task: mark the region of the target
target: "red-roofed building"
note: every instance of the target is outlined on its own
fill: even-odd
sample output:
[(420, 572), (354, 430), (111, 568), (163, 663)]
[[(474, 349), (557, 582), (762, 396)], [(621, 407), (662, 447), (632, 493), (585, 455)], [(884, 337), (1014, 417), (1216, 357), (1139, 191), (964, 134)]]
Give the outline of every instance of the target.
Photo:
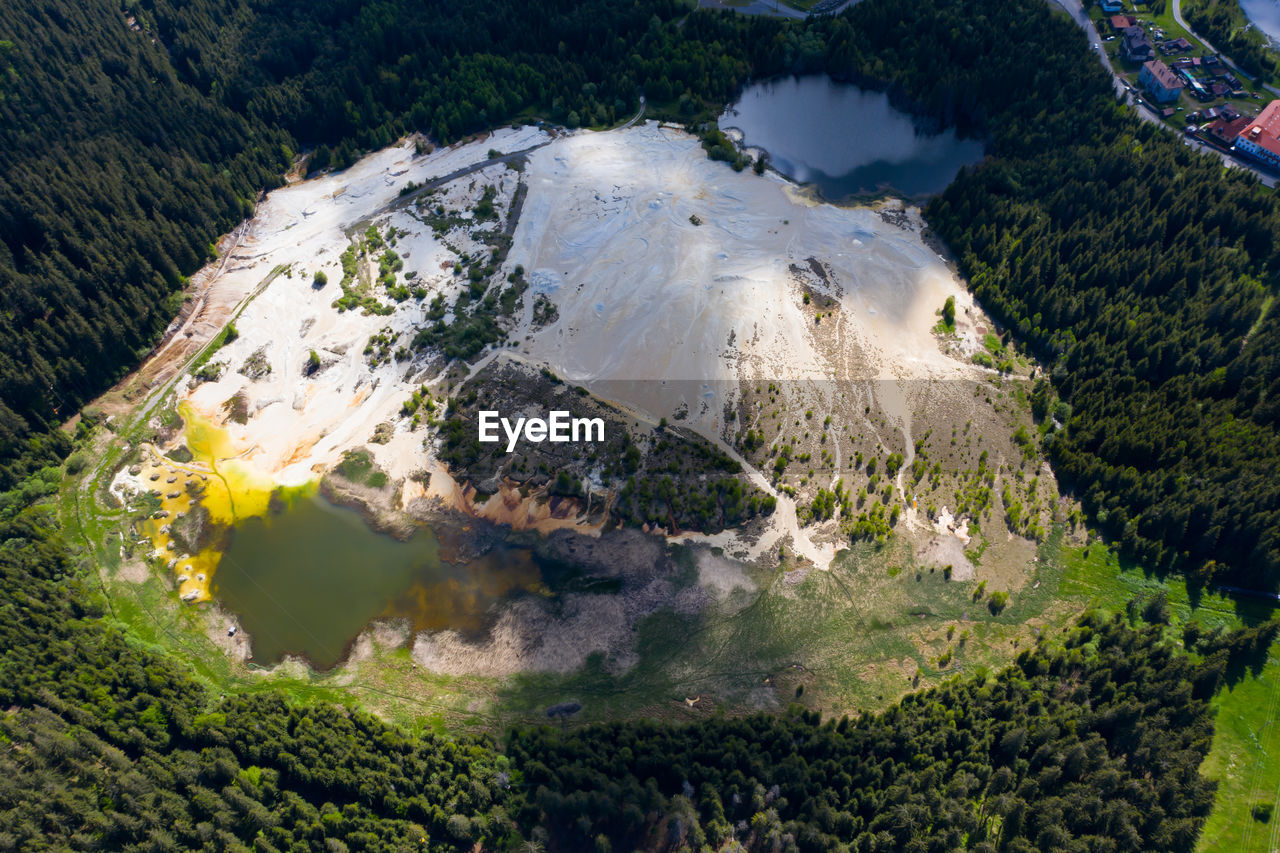
[(1110, 18), (1110, 22), (1113, 30), (1119, 32), (1133, 26), (1137, 26), (1138, 22), (1136, 18), (1130, 15), (1115, 15)]
[(1221, 117), (1204, 127), (1203, 131), (1218, 144), (1225, 148), (1230, 148), (1235, 141), (1237, 136), (1252, 124), (1252, 117), (1244, 116), (1239, 116), (1232, 119)]
[(1234, 149), (1258, 161), (1270, 166), (1280, 168), (1280, 100), (1274, 100), (1236, 136)]

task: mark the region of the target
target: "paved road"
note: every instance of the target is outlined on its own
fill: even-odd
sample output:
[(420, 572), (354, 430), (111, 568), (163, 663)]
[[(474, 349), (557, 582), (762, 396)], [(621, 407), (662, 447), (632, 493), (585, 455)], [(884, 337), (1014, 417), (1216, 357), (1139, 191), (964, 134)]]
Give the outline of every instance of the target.
[[(1124, 97), (1125, 102), (1133, 107), (1139, 118), (1157, 125), (1169, 132), (1175, 133), (1188, 145), (1197, 150), (1217, 156), (1229, 167), (1245, 169), (1255, 174), (1265, 186), (1274, 188), (1277, 184), (1277, 176), (1261, 170), (1250, 162), (1185, 134), (1180, 133), (1166, 123), (1156, 114), (1152, 105), (1144, 100), (1142, 104), (1137, 104), (1135, 94), (1126, 88), (1127, 81), (1114, 68), (1102, 45), (1100, 37), (1079, 0), (1055, 0), (1084, 30), (1091, 45), (1098, 44), (1094, 52), (1110, 74), (1116, 91)], [(1178, 0), (1174, 0), (1176, 17), (1178, 6)], [(1206, 48), (1214, 49), (1205, 42)]]
[(646, 100), (644, 95), (640, 95), (639, 102), (639, 108), (636, 114), (619, 127), (621, 128), (629, 128), (635, 125), (644, 115), (646, 107)]

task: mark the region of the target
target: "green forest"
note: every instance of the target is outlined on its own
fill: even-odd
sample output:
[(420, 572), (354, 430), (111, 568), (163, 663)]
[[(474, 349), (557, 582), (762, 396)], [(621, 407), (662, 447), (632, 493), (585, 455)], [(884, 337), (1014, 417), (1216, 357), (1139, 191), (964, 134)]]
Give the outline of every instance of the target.
[(507, 121), (542, 118), (572, 126), (603, 126), (634, 114), (643, 93), (652, 114), (700, 127), (750, 78), (814, 71), (885, 90), (926, 123), (985, 139), (989, 156), (928, 205), (927, 221), (951, 248), (977, 296), (1047, 368), (1039, 394), (1047, 454), (1098, 525), (1144, 565), (1269, 589), (1280, 587), (1280, 320), (1274, 310), (1280, 221), (1273, 193), (1127, 113), (1075, 24), (1039, 0), (865, 0), (840, 15), (798, 22), (698, 11), (674, 0), (442, 4), (389, 0), (144, 0), (126, 10), (103, 0), (19, 0), (0, 11), (0, 488), (12, 489), (0, 503), (0, 739), (0, 849), (406, 850), (411, 849), (693, 849), (735, 840), (751, 850), (1191, 850), (1214, 795), (1198, 768), (1213, 734), (1208, 699), (1266, 652), (1276, 627), (1174, 636), (1155, 601), (1137, 604), (1126, 618), (1087, 614), (1074, 629), (1027, 649), (1005, 673), (963, 676), (879, 714), (824, 722), (805, 712), (717, 719), (678, 728), (643, 722), (467, 737), (407, 734), (353, 708), (292, 704), (277, 694), (215, 697), (178, 661), (125, 635), (44, 508), (27, 506), (55, 483), (72, 438), (57, 427), (140, 362), (181, 308), (185, 283), (303, 150), (313, 151), (310, 168), (340, 168), (413, 130), (444, 144)]
[(0, 525), (0, 757), (0, 850), (396, 850), (515, 849), (716, 849), (733, 840), (754, 851), (1043, 850), (1190, 850), (1213, 803), (1213, 786), (1197, 772), (1213, 733), (1208, 701), (1223, 682), (1240, 678), (1275, 639), (1276, 622), (1223, 634), (1188, 622), (1181, 649), (1165, 624), (1167, 609), (1159, 599), (1136, 603), (1128, 616), (1086, 614), (1075, 627), (1037, 643), (1001, 674), (966, 676), (906, 699), (883, 713), (824, 721), (802, 710), (677, 726), (639, 721), (577, 728), (516, 730), (501, 739), (408, 734), (358, 710), (320, 704), (293, 706), (274, 693), (216, 698), (165, 654), (139, 647), (112, 625), (100, 595), (77, 569), (47, 510), (27, 508)]

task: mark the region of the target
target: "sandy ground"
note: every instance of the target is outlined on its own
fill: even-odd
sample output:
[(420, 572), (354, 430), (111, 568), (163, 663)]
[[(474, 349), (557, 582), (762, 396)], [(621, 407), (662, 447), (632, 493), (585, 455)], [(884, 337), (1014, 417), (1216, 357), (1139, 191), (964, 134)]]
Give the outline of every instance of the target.
[[(362, 350), (370, 337), (387, 329), (396, 336), (413, 332), (425, 323), (425, 303), (437, 293), (449, 293), (457, 287), (448, 266), (458, 258), (425, 224), (402, 212), (386, 214), (377, 223), (400, 231), (395, 250), (428, 293), (427, 299), (401, 302), (392, 316), (367, 315), (357, 310), (340, 312), (332, 307), (342, 275), (339, 257), (349, 244), (348, 231), (380, 213), (409, 181), (420, 182), (487, 160), (490, 148), (509, 153), (547, 141), (541, 130), (503, 130), (477, 142), (419, 157), (408, 144), (370, 155), (345, 172), (311, 180), (273, 192), (260, 209), (235, 257), (241, 262), (221, 274), (213, 290), (222, 295), (219, 304), (244, 296), (276, 268), (290, 264), (292, 276), (278, 276), (246, 308), (235, 324), (241, 336), (214, 355), (213, 363), (226, 366), (218, 381), (202, 383), (182, 393), (198, 413), (224, 423), (249, 460), (282, 485), (304, 483), (339, 460), (344, 450), (369, 440), (379, 422), (392, 421), (414, 386), (407, 380), (412, 368), (391, 360), (371, 370)], [(509, 201), (515, 182), (501, 163), (451, 185), (442, 202), (457, 208), (478, 197), (485, 182), (505, 183), (499, 202)], [(421, 440), (377, 453), (379, 465), (398, 479), (421, 465)], [(226, 425), (221, 406), (239, 391), (248, 395), (249, 423)], [(253, 380), (239, 371), (248, 359), (259, 351), (271, 369), (266, 376)], [(312, 287), (316, 271), (324, 271), (330, 282), (323, 288)], [(320, 355), (322, 367), (312, 372), (307, 367), (311, 350)]]
[(964, 543), (957, 536), (950, 534), (939, 534), (930, 538), (918, 552), (917, 557), (923, 565), (948, 567), (952, 569), (951, 578), (957, 581), (972, 580), (976, 575), (976, 569), (964, 553)]
[(534, 530), (545, 535), (557, 530), (568, 530), (585, 535), (598, 536), (607, 520), (607, 514), (599, 513), (594, 521), (584, 513), (579, 502), (571, 499), (547, 500), (535, 495), (524, 495), (517, 489), (505, 484), (499, 485), (498, 491), (483, 501), (477, 500), (477, 493), (471, 484), (459, 484), (440, 462), (433, 460), (429, 463), (430, 482), (426, 487), (412, 481), (406, 484), (402, 499), (404, 508), (418, 517), (426, 517), (433, 509), (442, 506), (460, 511), (467, 515), (496, 524), (509, 526), (516, 531)]
[(407, 622), (396, 621), (394, 622), (377, 622), (371, 625), (357, 638), (338, 678), (339, 683), (347, 683), (354, 679), (358, 665), (373, 658), (375, 650), (389, 650), (405, 646), (409, 641), (412, 633)]
[(278, 265), (294, 263), (312, 270), (317, 260), (334, 261), (347, 244), (342, 231), (395, 200), (401, 188), (409, 182), (422, 183), (486, 160), (491, 149), (506, 154), (546, 142), (550, 137), (535, 127), (500, 129), (484, 139), (418, 156), (411, 140), (369, 155), (344, 171), (292, 183), (267, 195), (252, 217), (218, 242), (219, 258), (192, 276), (187, 305), (167, 331), (163, 341), (139, 369), (125, 378), (104, 403), (124, 397), (130, 400), (172, 378), (185, 363), (213, 338)]
[[(677, 418), (746, 463), (732, 443), (747, 426), (736, 415), (747, 386), (785, 384), (780, 407), (789, 417), (810, 408), (862, 436), (879, 451), (902, 450), (907, 466), (928, 386), (981, 381), (985, 373), (969, 360), (989, 325), (944, 260), (925, 240), (918, 210), (836, 206), (816, 201), (775, 175), (760, 176), (710, 161), (689, 134), (651, 124), (604, 133), (581, 132), (552, 139), (537, 129), (505, 130), (468, 144), (419, 156), (408, 143), (370, 155), (345, 172), (296, 183), (269, 194), (254, 218), (229, 238), (227, 255), (200, 274), (194, 310), (133, 380), (154, 385), (172, 374), (237, 312), (238, 338), (212, 356), (212, 381), (180, 380), (176, 392), (192, 423), (216, 435), (197, 464), (182, 466), (152, 455), (138, 473), (122, 472), (116, 486), (122, 498), (156, 488), (165, 514), (151, 520), (153, 547), (165, 557), (171, 543), (163, 528), (190, 500), (182, 486), (211, 472), (239, 471), (244, 482), (295, 485), (314, 480), (353, 447), (367, 447), (409, 511), (443, 505), (517, 529), (597, 533), (599, 523), (508, 489), (480, 502), (435, 459), (428, 432), (399, 414), (403, 402), (425, 382), (438, 394), (445, 382), (438, 353), (370, 361), (365, 343), (382, 334), (401, 346), (428, 322), (427, 307), (437, 293), (449, 304), (465, 284), (453, 272), (461, 257), (486, 246), (460, 227), (439, 235), (411, 208), (394, 204), (402, 187), (487, 161), (489, 151), (530, 151), (523, 173), (499, 162), (443, 186), (431, 201), (464, 221), (487, 185), (503, 220), (522, 181), (528, 190), (498, 281), (522, 266), (530, 286), (507, 330), (516, 347), (500, 351), (540, 365), (645, 419)], [(632, 635), (638, 619), (662, 607), (691, 609), (753, 587), (736, 559), (768, 562), (781, 546), (804, 567), (826, 568), (846, 541), (833, 522), (802, 527), (793, 501), (759, 469), (743, 464), (750, 479), (779, 501), (760, 534), (682, 535), (680, 539), (723, 547), (728, 559), (702, 554), (697, 588), (678, 592), (656, 581), (636, 596), (571, 595), (555, 609), (525, 600), (500, 612), (491, 635), (481, 642), (446, 630), (412, 640), (415, 661), (439, 672), (503, 675), (520, 670), (569, 672), (598, 650), (618, 672), (634, 663)], [(337, 311), (342, 254), (368, 223), (396, 234), (395, 250), (428, 296), (397, 303), (389, 317)], [(905, 524), (926, 539), (921, 553), (964, 576), (974, 570), (964, 555), (968, 527), (944, 510), (935, 518), (909, 508)], [(184, 599), (207, 599), (209, 572), (198, 555), (172, 554)], [(932, 331), (947, 297), (956, 298), (960, 333), (944, 347)], [(548, 323), (533, 322), (538, 296), (554, 303), (558, 315)], [(493, 348), (469, 368), (472, 375), (500, 353)], [(316, 271), (326, 272), (328, 285), (312, 286)], [(360, 654), (381, 642), (370, 635)]]
[(453, 675), (471, 674), (499, 678), (523, 671), (566, 673), (580, 669), (591, 654), (602, 653), (607, 671), (623, 673), (639, 662), (635, 636), (639, 620), (662, 609), (688, 615), (699, 611), (706, 603), (706, 593), (698, 586), (676, 591), (665, 579), (655, 579), (642, 588), (623, 595), (568, 595), (555, 604), (525, 597), (502, 609), (486, 639), (472, 642), (456, 631), (422, 632), (415, 638), (411, 654), (418, 664), (433, 671)]
[[(191, 509), (196, 492), (221, 524), (262, 512), (273, 487), (307, 484), (341, 460), (344, 451), (368, 442), (381, 422), (397, 423), (399, 430), (385, 444), (373, 445), (378, 466), (398, 480), (423, 467), (427, 457), (422, 441), (397, 414), (416, 385), (408, 379), (415, 367), (389, 359), (371, 368), (363, 349), (373, 334), (411, 335), (422, 323), (430, 297), (459, 289), (451, 268), (459, 252), (474, 249), (463, 234), (448, 248), (428, 225), (391, 206), (408, 181), (419, 183), (488, 161), (491, 150), (507, 153), (543, 144), (550, 138), (539, 129), (503, 129), (473, 142), (419, 156), (410, 142), (372, 154), (346, 171), (296, 183), (269, 194), (252, 218), (224, 240), (225, 255), (196, 275), (193, 311), (175, 323), (178, 328), (124, 387), (157, 386), (172, 377), (234, 317), (239, 336), (212, 355), (207, 368), (221, 373), (215, 381), (200, 381), (188, 373), (177, 381), (177, 396), (185, 427), (162, 448), (144, 447), (142, 469), (119, 471), (111, 490), (126, 505), (149, 491), (160, 501), (159, 511), (140, 531), (151, 539), (152, 554), (168, 562), (184, 601), (207, 601), (217, 553), (180, 554), (168, 532), (168, 523)], [(428, 296), (399, 303), (390, 317), (334, 309), (343, 275), (339, 258), (368, 221), (397, 232), (395, 249)], [(515, 190), (515, 173), (499, 162), (447, 185), (440, 202), (465, 209), (492, 183), (499, 189), (495, 206), (509, 205)], [(160, 454), (183, 441), (197, 454), (193, 464), (178, 464)], [(330, 280), (325, 287), (312, 286), (315, 272), (324, 271)], [(243, 424), (232, 414), (238, 399), (245, 415)], [(317, 370), (307, 364), (313, 350), (322, 360)]]
[[(709, 383), (708, 393), (719, 393), (716, 380), (824, 380), (948, 378), (973, 375), (970, 366), (942, 354), (930, 331), (947, 296), (961, 297), (965, 291), (943, 262), (915, 233), (888, 224), (871, 208), (845, 208), (809, 201), (778, 177), (736, 172), (708, 159), (694, 137), (652, 124), (619, 132), (575, 135), (531, 154), (527, 175), (530, 189), (508, 261), (525, 266), (535, 291), (556, 301), (560, 318), (545, 328), (529, 331), (521, 350), (549, 364), (566, 378), (589, 387), (606, 382), (611, 397), (623, 382), (635, 382), (631, 403), (664, 417), (690, 401), (663, 391), (689, 381)], [(790, 268), (814, 258), (824, 264), (840, 321), (847, 325), (850, 347), (836, 359), (825, 356), (816, 344)], [(723, 404), (692, 411), (689, 424), (703, 423), (707, 435), (718, 435)]]
[[(968, 294), (915, 228), (897, 227), (871, 208), (845, 208), (815, 202), (777, 176), (735, 172), (708, 159), (693, 136), (652, 123), (623, 130), (563, 136), (531, 152), (523, 177), (528, 189), (505, 269), (525, 268), (532, 289), (510, 334), (524, 357), (656, 421), (673, 415), (714, 441), (731, 432), (725, 419), (741, 381), (811, 382), (788, 405), (802, 408), (822, 399), (826, 382), (874, 382), (878, 407), (909, 423), (911, 406), (893, 383), (972, 376), (976, 368), (941, 350), (931, 331), (937, 310), (949, 295), (966, 305)], [(461, 254), (472, 252), (465, 228), (438, 235), (409, 209), (392, 206), (401, 187), (484, 161), (490, 151), (528, 150), (549, 140), (540, 130), (504, 130), (470, 144), (417, 157), (407, 144), (370, 155), (345, 172), (294, 184), (270, 194), (223, 260), (205, 271), (199, 307), (179, 334), (143, 369), (160, 373), (189, 342), (207, 338), (254, 292), (235, 323), (240, 336), (213, 356), (216, 381), (183, 380), (178, 393), (195, 414), (226, 431), (225, 453), (277, 484), (300, 485), (340, 461), (345, 450), (368, 443), (381, 423), (394, 425), (388, 441), (370, 446), (379, 467), (397, 481), (430, 466), (430, 452), (398, 411), (419, 382), (435, 380), (416, 363), (388, 359), (370, 367), (364, 344), (381, 333), (402, 346), (426, 321), (427, 302), (438, 293), (450, 301), (461, 285), (451, 268)], [(389, 317), (333, 309), (342, 273), (338, 257), (369, 221), (396, 232), (396, 250), (428, 298), (405, 300)], [(794, 504), (780, 494), (774, 524), (761, 539), (734, 552), (756, 558), (782, 541), (816, 565), (828, 566), (837, 548), (796, 524)], [(499, 210), (510, 205), (520, 175), (500, 163), (446, 185), (433, 201), (466, 217), (485, 185), (495, 185)], [(506, 494), (479, 506), (455, 488), (448, 501), (471, 514), (533, 530), (573, 524)], [(548, 325), (534, 325), (533, 306), (538, 295), (554, 301), (559, 316)], [(804, 292), (823, 296), (826, 326), (818, 326)], [(236, 397), (248, 418), (242, 425), (228, 416)], [(328, 286), (312, 286), (316, 271), (326, 272)], [(776, 495), (762, 474), (750, 472), (757, 484)], [(449, 491), (445, 478), (436, 478), (436, 496)], [(307, 364), (313, 351), (321, 361), (317, 370)]]
[(737, 590), (751, 592), (755, 590), (756, 586), (747, 575), (741, 563), (713, 554), (709, 549), (698, 552), (697, 563), (699, 584), (713, 593), (717, 599), (724, 600)]
[[(786, 383), (789, 412), (815, 408), (845, 417), (848, 407), (830, 389), (859, 385), (874, 408), (891, 416), (909, 448), (914, 392), (926, 380), (973, 379), (981, 374), (968, 360), (980, 337), (962, 322), (958, 340), (944, 353), (932, 331), (944, 300), (954, 296), (962, 319), (975, 311), (972, 299), (945, 262), (924, 240), (918, 210), (897, 208), (889, 218), (872, 207), (849, 208), (818, 202), (777, 176), (734, 171), (708, 159), (694, 137), (651, 123), (619, 132), (573, 135), (531, 154), (526, 174), (529, 190), (508, 261), (526, 268), (534, 292), (556, 303), (558, 318), (542, 328), (531, 324), (532, 300), (513, 337), (526, 357), (549, 364), (557, 374), (656, 419), (675, 417), (712, 439), (732, 439), (739, 426), (725, 422), (743, 383)], [(776, 491), (759, 471), (749, 471), (754, 482), (779, 499), (778, 511), (762, 536), (747, 544), (731, 533), (707, 539), (746, 559), (757, 559), (784, 543), (801, 558), (826, 568), (839, 544), (797, 524), (795, 501)]]

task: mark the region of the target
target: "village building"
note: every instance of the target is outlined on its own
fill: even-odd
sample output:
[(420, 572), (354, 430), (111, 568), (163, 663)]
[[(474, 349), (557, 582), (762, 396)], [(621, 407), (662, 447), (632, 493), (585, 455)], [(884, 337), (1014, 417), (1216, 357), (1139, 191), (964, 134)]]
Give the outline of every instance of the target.
[(1211, 100), (1212, 96), (1209, 87), (1201, 80), (1192, 76), (1187, 70), (1181, 68), (1181, 74), (1186, 86), (1190, 91), (1193, 96), (1202, 101), (1206, 101)]
[(1144, 63), (1138, 79), (1139, 84), (1154, 101), (1161, 103), (1170, 103), (1176, 101), (1179, 97), (1185, 84), (1162, 60), (1153, 59)]
[(1273, 100), (1261, 111), (1257, 117), (1247, 123), (1244, 129), (1236, 136), (1234, 149), (1242, 154), (1274, 168), (1280, 168), (1280, 100)]
[(1125, 59), (1131, 62), (1146, 62), (1154, 57), (1154, 49), (1145, 32), (1140, 26), (1132, 26), (1125, 29), (1121, 38), (1121, 52)]
[(1250, 125), (1253, 117), (1245, 116), (1236, 116), (1232, 118), (1221, 116), (1205, 126), (1202, 131), (1213, 142), (1225, 148), (1229, 148), (1234, 144), (1236, 137)]
[(1185, 52), (1190, 50), (1192, 46), (1190, 42), (1184, 37), (1179, 38), (1162, 42), (1159, 47), (1162, 53), (1169, 55), (1179, 52)]

